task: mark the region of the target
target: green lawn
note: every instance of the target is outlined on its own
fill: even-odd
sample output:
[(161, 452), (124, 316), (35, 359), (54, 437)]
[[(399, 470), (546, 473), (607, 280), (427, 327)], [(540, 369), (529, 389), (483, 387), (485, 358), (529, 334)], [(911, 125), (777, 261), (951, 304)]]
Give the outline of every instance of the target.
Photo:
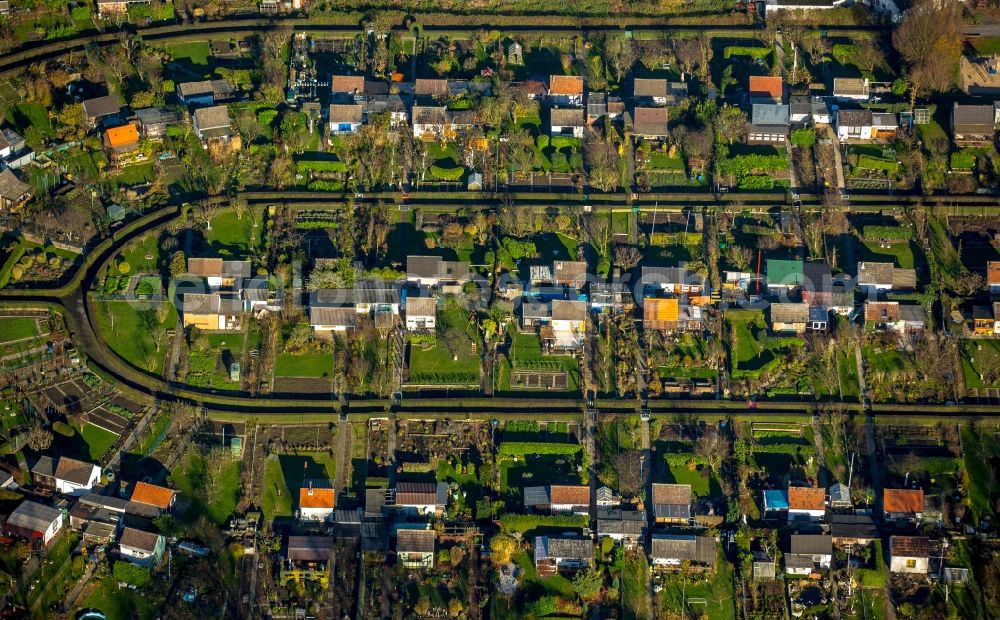
[[(130, 274), (157, 273), (159, 257), (159, 246), (157, 236), (152, 234), (146, 236), (139, 240), (135, 245), (128, 248), (121, 254), (124, 259), (131, 266)], [(152, 258), (145, 258), (148, 256)]]
[(652, 152), (649, 158), (649, 167), (653, 170), (667, 170), (678, 171), (683, 173), (685, 169), (684, 164), (684, 160), (679, 156), (671, 158), (667, 153), (661, 152)]
[(10, 107), (6, 115), (7, 121), (14, 126), (15, 131), (24, 137), (27, 144), (35, 148), (40, 147), (44, 138), (54, 137), (54, 133), (52, 125), (48, 115), (50, 111), (42, 104), (21, 102)]
[(176, 73), (175, 78), (176, 82), (195, 81), (199, 75), (203, 78), (208, 78), (212, 76), (213, 67), (211, 49), (208, 41), (195, 41), (193, 42), (179, 43), (166, 46), (166, 50), (172, 57), (185, 71)]
[(575, 593), (572, 588), (572, 584), (569, 579), (558, 574), (543, 578), (538, 576), (532, 558), (527, 552), (523, 550), (514, 555), (513, 562), (522, 570), (524, 577), (523, 585), (524, 593), (524, 600), (528, 601), (535, 600), (542, 596), (549, 595), (567, 598), (571, 600), (575, 599)]
[(146, 162), (125, 167), (112, 177), (113, 183), (117, 186), (129, 187), (146, 183), (152, 181), (155, 177), (155, 162)]
[(511, 331), (513, 341), (511, 351), (513, 358), (513, 368), (505, 367), (501, 373), (501, 389), (505, 391), (511, 389), (511, 371), (516, 370), (563, 371), (567, 372), (568, 378), (568, 384), (567, 391), (577, 391), (579, 383), (579, 365), (575, 357), (564, 355), (546, 355), (542, 353), (541, 341), (536, 335), (529, 333), (521, 333), (515, 330)]
[(166, 302), (166, 319), (161, 323), (157, 321), (156, 310), (139, 310), (129, 302), (117, 301), (99, 301), (95, 303), (98, 326), (104, 339), (117, 354), (136, 367), (156, 375), (162, 375), (167, 342), (166, 330), (176, 328), (177, 312), (175, 305)]
[(225, 370), (220, 370), (218, 364), (221, 356), (225, 355), (230, 356), (233, 362), (239, 363), (242, 357), (243, 343), (243, 335), (236, 333), (218, 333), (205, 335), (210, 347), (205, 350), (191, 349), (188, 358), (186, 384), (198, 387), (210, 387), (221, 389), (237, 390), (241, 387), (239, 383), (230, 381), (230, 374)]
[(860, 394), (860, 387), (855, 356), (852, 351), (840, 351), (838, 354), (838, 365), (840, 376), (841, 395), (846, 399), (857, 399)]
[(579, 457), (560, 455), (526, 455), (523, 460), (504, 459), (500, 461), (500, 469), (501, 491), (507, 494), (516, 495), (519, 501), (523, 498), (522, 490), (524, 486), (530, 486), (550, 484), (579, 484), (580, 478), (577, 469)]
[[(426, 348), (419, 343), (411, 343), (409, 364), (410, 372), (410, 382), (417, 384), (446, 384), (479, 385), (481, 365), (478, 349), (474, 350), (473, 344), (478, 337), (474, 327), (469, 324), (466, 312), (458, 307), (438, 311), (437, 322), (438, 337), (434, 345)], [(454, 359), (451, 351), (444, 341), (443, 333), (450, 330), (457, 330), (456, 359)]]
[(20, 317), (12, 317), (0, 319), (0, 343), (9, 342), (17, 340), (32, 338), (38, 336), (38, 329), (35, 319)]
[(118, 435), (92, 424), (86, 423), (80, 431), (80, 435), (86, 443), (89, 449), (89, 455), (92, 461), (97, 461), (107, 453), (118, 439)]
[(877, 241), (863, 241), (861, 245), (861, 256), (858, 261), (891, 262), (898, 268), (907, 269), (914, 269), (917, 265), (919, 251), (912, 242), (890, 244), (886, 247), (882, 247)]
[[(664, 587), (661, 595), (663, 608), (673, 613), (681, 612), (694, 614), (698, 617), (706, 617), (710, 620), (732, 620), (736, 615), (734, 596), (732, 566), (719, 549), (714, 572), (705, 574), (669, 574), (664, 577)], [(683, 600), (704, 599), (705, 605), (697, 604), (689, 605), (687, 610), (682, 609)]]
[[(722, 496), (721, 487), (716, 475), (710, 472), (707, 466), (702, 465), (693, 470), (684, 465), (671, 465), (667, 462), (662, 482), (672, 484), (691, 484), (692, 492), (696, 497), (703, 497)], [(707, 476), (702, 472), (708, 472)]]
[(993, 520), (995, 499), (1000, 492), (1000, 483), (996, 482), (996, 476), (990, 475), (989, 469), (1000, 455), (1000, 446), (991, 432), (981, 432), (987, 429), (974, 429), (968, 426), (963, 426), (961, 435), (963, 448), (965, 452), (965, 463), (969, 490), (970, 507), (977, 523), (986, 518)]
[(205, 514), (215, 523), (220, 525), (226, 522), (235, 510), (241, 489), (241, 462), (235, 459), (229, 460), (224, 456), (216, 472), (210, 472), (205, 458), (199, 452), (189, 452), (171, 471), (168, 481), (183, 494), (192, 499), (192, 506), (184, 517), (195, 518), (201, 514)]
[(265, 475), (262, 504), (265, 520), (271, 522), (277, 517), (291, 517), (298, 506), (298, 495), (304, 478), (333, 480), (337, 474), (333, 457), (327, 452), (301, 452), (294, 454), (283, 454), (268, 460)]
[(274, 377), (316, 377), (320, 378), (329, 376), (332, 371), (332, 355), (323, 353), (313, 354), (280, 354), (276, 355)]
[(546, 233), (535, 236), (532, 240), (535, 244), (538, 253), (542, 261), (557, 260), (577, 260), (577, 253), (578, 241), (561, 233)]
[(98, 609), (105, 614), (108, 620), (131, 620), (136, 617), (142, 620), (151, 620), (157, 616), (157, 610), (147, 596), (138, 591), (133, 591), (127, 588), (119, 588), (113, 577), (108, 576), (96, 582), (97, 587), (91, 590), (87, 597), (80, 606), (81, 609), (86, 608)]
[(865, 347), (864, 352), (870, 369), (881, 372), (890, 373), (901, 371), (907, 366), (906, 362), (898, 351), (893, 350), (881, 351), (875, 351), (869, 347)]
[(965, 381), (967, 389), (994, 387), (1000, 386), (1000, 373), (996, 373), (996, 369), (1000, 369), (1000, 339), (963, 339), (959, 341), (959, 349)]
[(211, 247), (213, 255), (226, 257), (243, 258), (248, 256), (252, 248), (260, 246), (264, 228), (260, 220), (256, 220), (250, 213), (245, 213), (240, 218), (235, 210), (226, 210), (221, 212), (213, 218), (211, 230), (206, 230), (207, 240)]
[(621, 579), (624, 619), (629, 620), (638, 620), (650, 617), (648, 589), (649, 575), (649, 565), (644, 551), (640, 549), (627, 554), (624, 559)]

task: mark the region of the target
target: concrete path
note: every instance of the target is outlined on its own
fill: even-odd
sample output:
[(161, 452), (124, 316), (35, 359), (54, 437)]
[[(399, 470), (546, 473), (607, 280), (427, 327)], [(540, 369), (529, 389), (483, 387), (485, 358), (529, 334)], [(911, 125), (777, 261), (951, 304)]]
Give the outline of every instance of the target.
[(827, 134), (833, 145), (835, 166), (835, 172), (837, 181), (838, 189), (842, 190), (846, 190), (840, 146), (839, 142), (835, 133), (831, 127), (827, 125), (826, 130)]

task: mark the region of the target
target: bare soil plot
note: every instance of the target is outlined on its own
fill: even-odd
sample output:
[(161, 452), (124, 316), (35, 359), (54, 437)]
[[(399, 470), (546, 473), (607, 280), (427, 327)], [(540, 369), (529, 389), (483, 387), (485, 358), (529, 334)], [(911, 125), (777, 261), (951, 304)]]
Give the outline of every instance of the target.
[(542, 389), (563, 390), (567, 390), (569, 384), (568, 373), (564, 371), (526, 371), (512, 370), (511, 388), (533, 390)]

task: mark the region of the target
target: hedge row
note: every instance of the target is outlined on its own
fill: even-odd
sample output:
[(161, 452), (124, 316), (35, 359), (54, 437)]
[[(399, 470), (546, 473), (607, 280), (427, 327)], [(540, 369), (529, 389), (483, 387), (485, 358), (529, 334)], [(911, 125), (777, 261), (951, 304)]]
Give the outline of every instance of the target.
[(718, 171), (723, 174), (732, 174), (738, 176), (763, 173), (779, 170), (787, 170), (789, 165), (787, 154), (766, 155), (750, 154), (748, 155), (741, 155), (721, 160), (716, 165)]
[(297, 169), (300, 173), (315, 172), (336, 172), (338, 173), (347, 171), (347, 165), (341, 161), (307, 160), (300, 160), (296, 162)]
[(499, 454), (507, 456), (522, 456), (530, 454), (547, 455), (574, 455), (582, 450), (581, 444), (558, 443), (542, 442), (503, 442), (499, 449)]
[(871, 240), (877, 239), (882, 240), (895, 240), (904, 241), (912, 238), (912, 228), (908, 225), (900, 225), (896, 226), (863, 226), (863, 238)]
[(528, 533), (537, 528), (583, 528), (589, 526), (589, 516), (585, 515), (522, 515), (509, 513), (501, 516), (500, 521), (503, 530), (511, 533), (518, 532), (524, 534)]
[(433, 164), (430, 168), (431, 176), (435, 179), (445, 181), (457, 181), (461, 179), (465, 172), (464, 168), (459, 167), (451, 168), (444, 168)]
[(750, 175), (739, 178), (738, 187), (742, 190), (770, 190), (774, 188), (775, 182), (772, 177), (764, 175)]
[(771, 49), (767, 47), (747, 46), (727, 46), (724, 50), (724, 56), (727, 60), (733, 56), (748, 56), (757, 59), (764, 59), (771, 55)]

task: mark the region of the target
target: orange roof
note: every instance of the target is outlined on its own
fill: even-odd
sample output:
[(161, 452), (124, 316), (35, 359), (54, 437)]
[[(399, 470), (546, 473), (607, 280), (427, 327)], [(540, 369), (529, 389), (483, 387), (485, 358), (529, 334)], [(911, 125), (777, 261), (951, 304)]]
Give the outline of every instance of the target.
[(899, 302), (878, 302), (866, 301), (864, 308), (865, 321), (872, 322), (894, 322), (900, 319)]
[(582, 95), (583, 91), (583, 78), (579, 76), (564, 76), (550, 75), (549, 92), (550, 95), (565, 95), (578, 94)]
[(643, 314), (644, 321), (679, 321), (679, 302), (678, 298), (658, 299), (649, 298), (644, 300)]
[(552, 485), (550, 488), (550, 500), (552, 504), (589, 506), (590, 502), (590, 487), (579, 485)]
[(987, 267), (987, 284), (994, 285), (1000, 284), (1000, 261), (989, 261)]
[(924, 500), (924, 494), (922, 489), (884, 489), (883, 494), (883, 505), (885, 512), (890, 513), (914, 514), (923, 512)]
[(169, 508), (173, 499), (176, 494), (174, 490), (140, 481), (136, 483), (131, 496), (131, 501), (154, 506), (164, 509)]
[(783, 79), (779, 76), (751, 76), (749, 80), (749, 90), (751, 96), (766, 95), (780, 101), (783, 97)]
[(788, 492), (788, 505), (790, 510), (823, 510), (825, 507), (825, 489), (814, 487), (789, 487)]
[(300, 489), (299, 508), (326, 508), (333, 509), (335, 506), (335, 494), (333, 489), (303, 487)]
[(108, 146), (113, 147), (118, 147), (138, 142), (139, 138), (136, 126), (131, 124), (109, 129), (105, 132), (105, 141)]

